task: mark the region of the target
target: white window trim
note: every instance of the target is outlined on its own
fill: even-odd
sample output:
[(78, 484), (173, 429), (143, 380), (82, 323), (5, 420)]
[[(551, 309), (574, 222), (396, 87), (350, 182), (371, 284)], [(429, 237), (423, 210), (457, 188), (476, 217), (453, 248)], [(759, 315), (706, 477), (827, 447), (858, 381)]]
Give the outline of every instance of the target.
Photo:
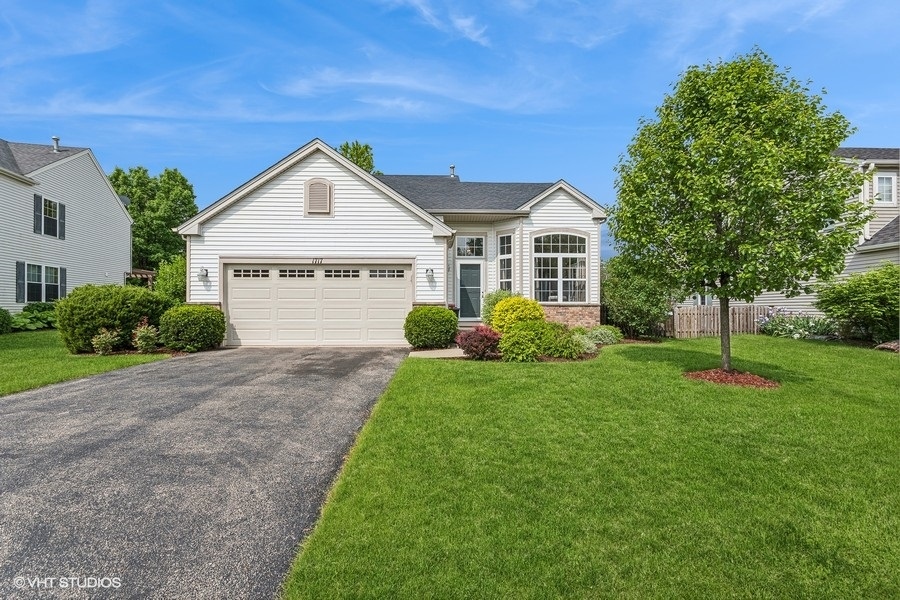
[[(555, 305), (583, 305), (589, 303), (590, 297), (589, 293), (590, 285), (590, 237), (586, 233), (562, 230), (535, 232), (530, 239), (531, 270), (531, 297), (542, 304)], [(553, 234), (568, 235), (580, 238), (584, 241), (585, 253), (539, 253), (535, 251), (535, 244), (537, 239)], [(536, 258), (557, 258), (557, 301), (542, 301), (537, 298), (539, 281), (553, 281), (548, 279), (537, 277)], [(585, 262), (585, 275), (584, 279), (563, 278), (562, 258), (583, 258)], [(584, 281), (584, 299), (577, 301), (562, 300), (564, 281)]]
[[(61, 275), (61, 267), (53, 265), (45, 265), (25, 262), (25, 303), (40, 302), (45, 302), (47, 297), (47, 286), (50, 285), (56, 286), (57, 295), (56, 299), (60, 299)], [(40, 284), (41, 288), (40, 298), (35, 299), (29, 297), (29, 285)], [(29, 267), (38, 267), (40, 270), (40, 281), (31, 281), (29, 278)], [(47, 279), (48, 269), (56, 269), (56, 283), (48, 283)]]
[[(892, 172), (876, 172), (873, 178), (873, 186), (874, 204), (879, 205), (897, 205), (897, 174)], [(880, 178), (890, 178), (890, 187), (892, 195), (892, 199), (888, 201), (881, 199), (880, 193), (879, 182)]]
[[(329, 218), (334, 217), (334, 184), (330, 180), (322, 178), (311, 178), (304, 183), (304, 216), (312, 218)], [(323, 184), (327, 186), (328, 202), (328, 211), (318, 211), (310, 212), (308, 199), (310, 195), (310, 187), (314, 184)]]
[[(515, 237), (512, 232), (497, 233), (497, 289), (502, 289), (502, 283), (508, 281), (509, 283), (509, 291), (515, 290), (515, 270), (514, 251)], [(506, 259), (510, 260), (510, 275), (507, 280), (501, 277), (502, 268), (501, 261)], [(501, 246), (500, 239), (503, 237), (510, 237), (509, 254), (501, 254)]]
[[(454, 243), (454, 249), (453, 254), (456, 259), (485, 259), (487, 255), (487, 236), (483, 234), (457, 234)], [(463, 239), (482, 239), (481, 249), (482, 251), (481, 255), (459, 255), (459, 242)]]

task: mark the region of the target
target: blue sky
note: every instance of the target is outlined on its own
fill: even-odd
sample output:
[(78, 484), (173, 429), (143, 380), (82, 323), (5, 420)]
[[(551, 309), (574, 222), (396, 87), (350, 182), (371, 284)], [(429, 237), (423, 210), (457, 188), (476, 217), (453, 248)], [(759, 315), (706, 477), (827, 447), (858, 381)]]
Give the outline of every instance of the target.
[(389, 174), (443, 174), (451, 163), (464, 181), (554, 181), (562, 177), (605, 206), (615, 201), (613, 168), (635, 132), (639, 118), (649, 116), (686, 67), (749, 52), (755, 44), (817, 92), (826, 88), (825, 105), (846, 115), (859, 130), (845, 145), (900, 146), (900, 34), (900, 3), (887, 1), (775, 0), (733, 2), (709, 0), (579, 1), (496, 0), (488, 2), (430, 0), (135, 2), (116, 0), (23, 2), (0, 0), (0, 137), (11, 141), (44, 143), (57, 134), (64, 145), (91, 146), (104, 169), (142, 165), (154, 172), (176, 166), (193, 183), (200, 207), (206, 206), (316, 136), (331, 144), (357, 139), (374, 146), (376, 167)]

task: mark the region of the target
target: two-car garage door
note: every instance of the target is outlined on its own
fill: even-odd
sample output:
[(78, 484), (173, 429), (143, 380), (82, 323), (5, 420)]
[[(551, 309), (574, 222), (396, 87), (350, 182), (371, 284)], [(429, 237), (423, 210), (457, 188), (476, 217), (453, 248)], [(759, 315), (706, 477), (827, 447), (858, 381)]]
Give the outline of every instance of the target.
[(369, 345), (404, 345), (403, 322), (412, 305), (413, 290), (411, 264), (348, 265), (246, 264), (230, 264), (225, 266), (227, 294), (226, 311), (228, 322), (227, 346)]

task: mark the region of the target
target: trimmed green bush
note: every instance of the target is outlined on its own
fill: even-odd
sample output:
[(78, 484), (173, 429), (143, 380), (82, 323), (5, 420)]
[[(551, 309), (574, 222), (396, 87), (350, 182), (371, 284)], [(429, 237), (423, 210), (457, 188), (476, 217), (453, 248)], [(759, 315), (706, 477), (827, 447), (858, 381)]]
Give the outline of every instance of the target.
[(543, 321), (523, 321), (513, 324), (502, 336), (498, 346), (503, 362), (536, 362), (540, 354), (540, 348), (543, 331)]
[(612, 258), (607, 262), (601, 287), (603, 304), (608, 308), (609, 319), (627, 331), (632, 336), (657, 334), (661, 323), (666, 320), (673, 303), (670, 291), (663, 286), (641, 275), (626, 258), (620, 255)]
[(494, 307), (490, 324), (493, 329), (503, 334), (507, 332), (511, 326), (519, 322), (536, 321), (544, 321), (545, 317), (543, 309), (537, 301), (519, 296), (514, 296), (500, 300)]
[(541, 356), (572, 359), (580, 357), (584, 353), (582, 343), (576, 340), (575, 335), (569, 328), (562, 324), (533, 320), (515, 322), (501, 338), (498, 346), (503, 360), (509, 362), (534, 362)]
[(419, 306), (412, 309), (406, 318), (404, 325), (405, 339), (415, 348), (446, 348), (453, 342), (458, 330), (458, 318), (454, 312), (447, 308), (436, 306)]
[(900, 269), (899, 265), (886, 264), (869, 272), (851, 275), (847, 280), (825, 285), (819, 289), (816, 307), (828, 316), (838, 322), (842, 337), (848, 338), (853, 337), (869, 340), (878, 343), (900, 339)]
[[(143, 317), (147, 317), (150, 324), (158, 325), (161, 316), (170, 305), (168, 299), (145, 288), (130, 286), (88, 284), (75, 289), (66, 297), (56, 302), (57, 327), (60, 332), (60, 337), (67, 349), (73, 353), (93, 351), (91, 340), (103, 328), (128, 332), (133, 331)], [(118, 338), (117, 347), (125, 347), (131, 343), (128, 334)]]
[(226, 325), (224, 313), (216, 307), (208, 305), (183, 304), (169, 309), (162, 316), (160, 320), (160, 339), (164, 345), (172, 349), (188, 352), (194, 352), (214, 348), (220, 345), (224, 339), (226, 329)]
[(597, 344), (590, 339), (585, 333), (573, 331), (572, 337), (575, 343), (579, 346), (581, 354), (592, 354), (597, 352)]
[(146, 354), (154, 352), (158, 344), (159, 336), (159, 331), (157, 327), (150, 325), (148, 320), (145, 316), (132, 333), (132, 345), (137, 349), (139, 353)]
[(486, 294), (482, 302), (482, 308), (481, 319), (483, 323), (490, 324), (494, 308), (498, 302), (504, 299), (520, 295), (509, 291), (500, 289)]
[(186, 301), (187, 273), (186, 260), (185, 255), (179, 255), (167, 261), (162, 261), (158, 267), (154, 282), (154, 291), (170, 299), (173, 305), (181, 304)]
[(10, 333), (12, 329), (12, 317), (8, 310), (0, 307), (0, 334)]

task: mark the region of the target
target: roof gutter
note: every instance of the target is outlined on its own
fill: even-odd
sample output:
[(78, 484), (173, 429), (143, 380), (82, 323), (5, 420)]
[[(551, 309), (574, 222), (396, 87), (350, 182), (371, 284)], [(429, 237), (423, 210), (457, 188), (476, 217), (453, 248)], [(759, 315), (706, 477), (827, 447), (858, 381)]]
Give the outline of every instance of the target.
[(28, 177), (9, 170), (4, 168), (0, 167), (0, 173), (9, 177), (13, 179), (29, 185), (37, 185), (37, 181)]

